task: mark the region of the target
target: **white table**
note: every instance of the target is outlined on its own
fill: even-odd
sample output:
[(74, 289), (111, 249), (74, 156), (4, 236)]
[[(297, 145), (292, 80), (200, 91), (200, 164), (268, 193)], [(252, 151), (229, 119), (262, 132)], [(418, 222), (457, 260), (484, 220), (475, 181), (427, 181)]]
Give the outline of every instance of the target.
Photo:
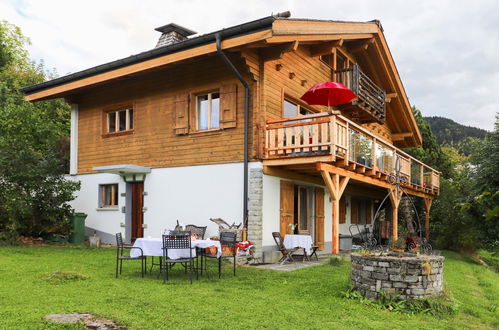
[[(145, 256), (163, 256), (163, 245), (162, 238), (137, 238), (133, 246), (141, 248)], [(221, 245), (219, 241), (211, 240), (196, 240), (191, 242), (192, 250), (192, 256), (195, 257), (196, 255), (196, 247), (202, 248), (206, 248), (212, 246), (217, 247), (217, 257), (221, 257), (222, 253)], [(170, 249), (168, 252), (168, 257), (171, 259), (188, 258), (190, 255), (188, 249)], [(130, 249), (130, 257), (135, 257), (140, 256), (140, 250), (136, 249)]]
[(285, 235), (283, 244), (286, 249), (291, 249), (297, 247), (304, 248), (308, 256), (312, 253), (312, 239), (310, 235), (294, 235), (288, 234), (286, 235)]

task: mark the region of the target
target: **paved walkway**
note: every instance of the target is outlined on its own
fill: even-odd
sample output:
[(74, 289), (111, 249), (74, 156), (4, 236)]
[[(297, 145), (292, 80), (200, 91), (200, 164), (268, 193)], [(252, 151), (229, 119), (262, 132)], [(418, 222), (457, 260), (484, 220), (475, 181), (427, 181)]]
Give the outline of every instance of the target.
[(258, 268), (275, 270), (280, 271), (292, 271), (308, 267), (320, 265), (328, 262), (329, 258), (333, 256), (330, 254), (319, 254), (317, 261), (314, 256), (311, 261), (306, 261), (302, 262), (301, 260), (296, 260), (295, 262), (291, 263), (288, 262), (282, 265), (278, 263), (274, 264), (268, 264), (264, 265), (252, 266)]

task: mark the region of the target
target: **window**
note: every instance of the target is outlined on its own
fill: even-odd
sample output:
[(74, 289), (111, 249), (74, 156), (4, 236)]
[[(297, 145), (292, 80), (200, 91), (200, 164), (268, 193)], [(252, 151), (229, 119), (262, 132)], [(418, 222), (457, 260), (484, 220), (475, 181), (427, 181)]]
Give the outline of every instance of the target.
[(215, 129), (220, 128), (220, 93), (218, 92), (214, 92), (196, 96), (197, 114), (197, 129), (202, 130)]
[(128, 108), (115, 111), (107, 112), (107, 133), (114, 133), (133, 130), (134, 125), (133, 116), (133, 108)]
[(310, 234), (310, 228), (309, 223), (310, 219), (309, 215), (310, 211), (310, 206), (308, 202), (308, 192), (306, 187), (298, 187), (298, 196), (297, 200), (298, 208), (298, 232), (301, 234)]
[(118, 206), (118, 184), (106, 184), (98, 186), (100, 190), (99, 203), (99, 207), (102, 208), (110, 208), (110, 207), (114, 208)]
[(326, 64), (331, 67), (333, 66), (332, 59), (332, 54), (326, 54), (328, 55), (324, 55), (320, 56), (320, 60)]
[(305, 115), (312, 114), (313, 112), (306, 108), (298, 104), (288, 100), (289, 99), (284, 99), (284, 117), (286, 118), (293, 117), (301, 115)]

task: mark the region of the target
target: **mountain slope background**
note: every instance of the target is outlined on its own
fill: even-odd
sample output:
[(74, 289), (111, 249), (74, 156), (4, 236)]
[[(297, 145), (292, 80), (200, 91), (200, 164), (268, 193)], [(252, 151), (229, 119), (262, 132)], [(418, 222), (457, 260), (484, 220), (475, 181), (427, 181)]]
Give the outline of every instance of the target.
[(423, 117), (428, 123), (433, 133), (436, 137), (439, 145), (459, 146), (460, 143), (465, 140), (469, 137), (476, 138), (484, 138), (488, 132), (486, 130), (470, 126), (466, 126), (458, 123), (450, 119), (443, 117), (434, 116), (432, 117)]

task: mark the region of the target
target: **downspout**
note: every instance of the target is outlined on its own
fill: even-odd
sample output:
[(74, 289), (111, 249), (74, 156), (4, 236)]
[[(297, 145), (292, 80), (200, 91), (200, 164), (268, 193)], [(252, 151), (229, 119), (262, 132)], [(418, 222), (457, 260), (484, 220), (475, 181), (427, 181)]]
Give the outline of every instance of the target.
[(244, 96), (244, 152), (243, 187), (243, 226), (247, 231), (248, 221), (248, 150), (249, 110), (249, 86), (247, 82), (240, 73), (223, 51), (221, 47), (221, 37), (218, 32), (215, 36), (216, 40), (216, 45), (218, 53), (221, 57), (230, 70), (235, 74), (244, 87), (245, 91)]

